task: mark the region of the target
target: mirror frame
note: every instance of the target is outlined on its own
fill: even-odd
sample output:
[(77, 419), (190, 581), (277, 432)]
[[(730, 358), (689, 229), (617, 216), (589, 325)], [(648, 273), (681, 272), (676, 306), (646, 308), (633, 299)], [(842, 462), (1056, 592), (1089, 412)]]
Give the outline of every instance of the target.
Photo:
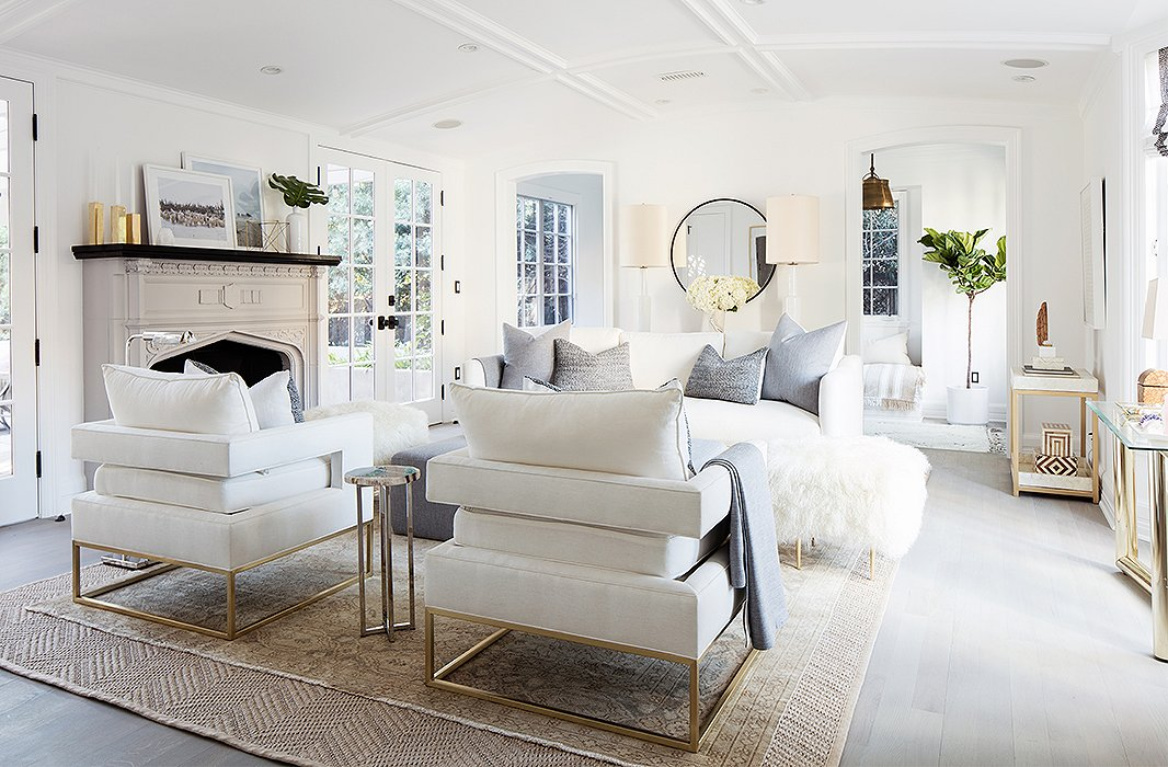
[[(708, 204), (720, 202), (729, 202), (741, 204), (751, 209), (757, 213), (765, 225), (767, 220), (765, 214), (756, 207), (748, 202), (735, 198), (719, 197), (706, 200), (696, 205), (688, 211), (681, 218), (675, 229), (670, 241), (669, 252), (669, 261), (675, 280), (684, 293), (688, 289), (682, 282), (673, 259), (673, 254), (679, 232), (681, 227), (691, 214), (700, 208)], [(748, 299), (746, 303), (753, 301), (761, 295), (772, 280), (778, 265), (773, 265), (775, 267), (768, 276), (765, 282), (761, 283), (759, 291)]]

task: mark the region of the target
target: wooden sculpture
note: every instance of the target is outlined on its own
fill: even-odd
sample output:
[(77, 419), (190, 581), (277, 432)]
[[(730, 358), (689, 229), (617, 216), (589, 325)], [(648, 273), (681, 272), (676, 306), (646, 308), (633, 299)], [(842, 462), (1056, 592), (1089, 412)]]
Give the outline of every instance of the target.
[(1044, 301), (1041, 305), (1037, 315), (1036, 328), (1037, 342), (1038, 346), (1043, 347), (1052, 346), (1049, 342), (1048, 317), (1047, 303)]

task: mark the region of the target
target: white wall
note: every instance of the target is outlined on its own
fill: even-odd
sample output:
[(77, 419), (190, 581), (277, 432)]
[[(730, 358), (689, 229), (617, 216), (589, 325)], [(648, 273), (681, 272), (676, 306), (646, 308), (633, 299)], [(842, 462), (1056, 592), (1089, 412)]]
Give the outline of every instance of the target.
[[(1011, 240), (1012, 278), (1022, 280), (1022, 315), (1027, 318), (1043, 299), (1063, 308), (1052, 316), (1052, 334), (1069, 360), (1084, 359), (1079, 269), (1065, 269), (1066, 258), (1078, 252), (1077, 212), (1082, 143), (1079, 117), (1073, 108), (976, 102), (887, 102), (842, 100), (645, 123), (630, 122), (625, 130), (583, 140), (533, 136), (527, 148), (471, 159), (467, 165), (468, 227), (479, 234), (468, 243), (468, 280), (493, 285), (500, 262), (486, 233), (493, 230), (494, 173), (530, 162), (585, 158), (613, 162), (616, 167), (616, 204), (655, 203), (667, 205), (671, 226), (698, 201), (720, 196), (738, 197), (762, 208), (768, 196), (793, 193), (818, 195), (821, 202), (821, 262), (798, 270), (803, 321), (814, 328), (845, 317), (845, 188), (861, 180), (847, 176), (847, 142), (883, 133), (936, 125), (1018, 126), (1022, 131), (1021, 198), (1024, 232)], [(702, 317), (690, 308), (668, 270), (650, 270), (655, 330), (698, 330)], [(782, 269), (764, 295), (730, 319), (737, 326), (771, 327), (777, 322), (786, 281)], [(618, 276), (617, 324), (635, 325), (638, 283), (622, 269)], [(469, 331), (468, 350), (474, 354), (494, 352), (498, 324), (485, 321)], [(476, 317), (505, 317), (489, 300), (474, 304)], [(1029, 333), (1029, 318), (1017, 332)]]
[(602, 326), (604, 322), (604, 246), (603, 237), (604, 227), (603, 178), (596, 174), (566, 173), (546, 175), (517, 182), (517, 193), (574, 205), (576, 230), (574, 323), (587, 326)]
[[(1006, 235), (1006, 168), (1004, 147), (989, 145), (940, 144), (897, 148), (876, 153), (878, 173), (896, 188), (913, 187), (920, 200), (922, 226), (944, 231), (990, 229), (981, 246), (993, 254), (998, 236)], [(966, 366), (967, 299), (957, 294), (941, 268), (926, 262), (920, 270), (921, 363), (927, 377), (923, 403), (926, 416), (944, 418), (946, 407), (946, 387), (964, 385)], [(973, 369), (980, 373), (980, 383), (988, 388), (991, 420), (1005, 420), (1008, 387), (1006, 341), (1006, 285), (1001, 283), (978, 297), (974, 302), (973, 337)], [(907, 232), (909, 260), (919, 260), (924, 249), (916, 242), (923, 232)], [(1051, 311), (1057, 313), (1061, 307), (1051, 305)], [(1007, 243), (1008, 258), (1012, 243)]]
[[(44, 454), (44, 477), (41, 483), (40, 516), (69, 513), (69, 498), (86, 488), (82, 464), (71, 459), (69, 429), (89, 417), (107, 412), (97, 364), (110, 350), (82, 348), (82, 264), (73, 258), (70, 246), (83, 243), (85, 206), (93, 198), (109, 205), (118, 201), (118, 190), (130, 211), (144, 211), (139, 167), (145, 162), (179, 167), (182, 150), (259, 166), (263, 169), (315, 178), (315, 148), (323, 143), (435, 169), (442, 172), (449, 199), (444, 214), (448, 267), (443, 288), (454, 334), (448, 334), (448, 361), (463, 358), (461, 296), (453, 296), (449, 287), (458, 275), (462, 251), (462, 165), (456, 161), (383, 143), (345, 141), (325, 129), (197, 97), (0, 51), (0, 74), (32, 80), (42, 135), (36, 146), (37, 218), (42, 234), (42, 250), (38, 262), (38, 333), (43, 348), (38, 380), (39, 443)], [(269, 211), (280, 215), (283, 206), (278, 197), (268, 197)], [(455, 362), (449, 362), (443, 380), (448, 380)]]

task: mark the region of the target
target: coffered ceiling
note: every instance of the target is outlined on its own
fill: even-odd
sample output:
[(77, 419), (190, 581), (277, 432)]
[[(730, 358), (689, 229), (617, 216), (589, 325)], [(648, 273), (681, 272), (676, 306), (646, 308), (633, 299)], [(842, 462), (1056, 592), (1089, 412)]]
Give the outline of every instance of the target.
[[(0, 46), (337, 128), (346, 134), (388, 138), (456, 154), (522, 140), (527, 131), (556, 129), (567, 123), (614, 130), (629, 122), (726, 109), (854, 96), (896, 99), (948, 97), (1035, 103), (1075, 103), (1095, 66), (1116, 35), (1168, 17), (1168, 4), (1160, 0), (986, 0), (975, 3), (939, 3), (934, 0), (799, 2), (785, 0), (225, 0), (183, 3), (154, 0), (0, 0)], [(1021, 56), (1050, 62), (1022, 84), (1001, 61)], [(449, 131), (432, 127), (439, 120), (460, 120), (463, 126)], [(261, 66), (280, 66), (280, 75), (262, 75)]]

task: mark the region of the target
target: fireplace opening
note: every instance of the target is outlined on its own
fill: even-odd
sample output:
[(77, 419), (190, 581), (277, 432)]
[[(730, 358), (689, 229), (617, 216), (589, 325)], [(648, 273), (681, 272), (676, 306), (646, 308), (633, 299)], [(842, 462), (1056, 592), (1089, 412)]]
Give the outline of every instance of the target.
[(277, 371), (292, 369), (287, 355), (278, 350), (231, 340), (219, 340), (187, 350), (178, 350), (174, 353), (158, 359), (151, 363), (150, 367), (163, 372), (182, 372), (187, 359), (201, 363), (223, 373), (232, 372), (238, 373), (250, 387)]

